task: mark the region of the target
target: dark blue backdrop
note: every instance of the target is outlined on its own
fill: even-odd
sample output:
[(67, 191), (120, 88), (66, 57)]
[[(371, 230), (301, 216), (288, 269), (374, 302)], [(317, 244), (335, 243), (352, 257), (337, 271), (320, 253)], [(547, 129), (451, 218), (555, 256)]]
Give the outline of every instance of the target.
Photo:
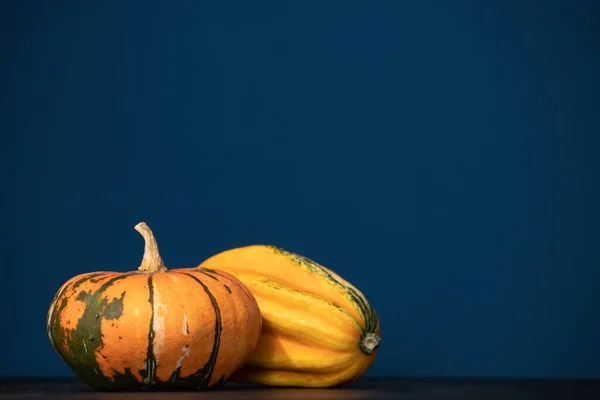
[(194, 266), (207, 257), (226, 248), (260, 242), (278, 244), (330, 266), (365, 292), (381, 315), (384, 339), (370, 376), (600, 377), (600, 291), (598, 160), (599, 60), (598, 6), (592, 1), (438, 1), (154, 2), (2, 1), (0, 107), (2, 187), (1, 375), (72, 375), (50, 347), (45, 330), (46, 311), (57, 288), (72, 275), (93, 270), (130, 270), (138, 267), (144, 244), (132, 226), (145, 220), (154, 230), (169, 267)]

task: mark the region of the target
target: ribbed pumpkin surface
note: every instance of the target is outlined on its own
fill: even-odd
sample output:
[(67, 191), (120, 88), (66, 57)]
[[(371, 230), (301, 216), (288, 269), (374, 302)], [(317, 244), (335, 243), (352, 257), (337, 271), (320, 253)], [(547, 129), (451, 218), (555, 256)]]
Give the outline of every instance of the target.
[(233, 371), (241, 366), (255, 348), (261, 329), (261, 318), (257, 303), (246, 287), (238, 280), (226, 272), (203, 269), (165, 269), (159, 257), (161, 267), (157, 270), (143, 270), (128, 272), (96, 272), (79, 275), (69, 280), (59, 289), (50, 306), (47, 317), (47, 332), (52, 346), (68, 366), (87, 383), (96, 389), (124, 389), (140, 387), (199, 389), (206, 388), (225, 381)]
[(363, 294), (354, 286), (329, 269), (307, 258), (274, 246), (256, 245), (227, 250), (214, 256), (201, 263), (199, 268), (217, 268), (229, 272), (245, 284), (257, 301), (262, 314), (263, 324), (262, 332), (256, 349), (246, 364), (231, 377), (233, 381), (281, 386), (320, 387), (334, 386), (359, 378), (375, 360), (375, 349), (379, 344), (380, 324), (378, 316)]

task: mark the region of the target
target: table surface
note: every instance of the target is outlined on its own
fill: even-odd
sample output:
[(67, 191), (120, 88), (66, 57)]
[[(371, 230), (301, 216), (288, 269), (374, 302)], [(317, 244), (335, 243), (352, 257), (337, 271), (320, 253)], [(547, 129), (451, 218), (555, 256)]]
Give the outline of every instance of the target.
[(600, 399), (600, 381), (496, 380), (456, 379), (372, 379), (364, 378), (357, 382), (329, 389), (287, 388), (270, 388), (229, 383), (217, 389), (206, 391), (187, 392), (147, 391), (123, 392), (96, 392), (77, 379), (0, 378), (0, 399), (50, 398), (55, 399), (125, 399), (129, 400), (172, 399), (281, 399), (290, 400), (311, 398), (335, 400), (372, 399), (450, 400), (471, 399), (493, 400), (500, 399), (546, 400), (563, 399), (573, 400)]

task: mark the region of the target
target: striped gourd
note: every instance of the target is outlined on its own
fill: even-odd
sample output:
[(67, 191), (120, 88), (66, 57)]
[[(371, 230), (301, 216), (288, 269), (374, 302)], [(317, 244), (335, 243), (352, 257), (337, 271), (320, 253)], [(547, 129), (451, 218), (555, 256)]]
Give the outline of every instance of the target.
[(264, 245), (253, 245), (224, 251), (205, 260), (198, 268), (218, 268), (234, 275), (248, 287), (258, 303), (262, 314), (263, 328), (256, 349), (246, 364), (231, 377), (231, 381), (279, 386), (318, 387), (331, 387), (358, 379), (374, 362), (380, 339), (380, 322), (377, 314), (362, 293), (354, 286), (329, 269), (307, 258), (274, 246)]
[(142, 387), (180, 389), (201, 389), (225, 382), (230, 375), (245, 362), (257, 344), (262, 322), (257, 303), (246, 287), (237, 279), (226, 272), (191, 268), (167, 270), (160, 255), (153, 234), (144, 222), (135, 226), (145, 239), (145, 254), (138, 270), (127, 272), (95, 272), (78, 275), (66, 282), (58, 291), (50, 305), (47, 317), (47, 331), (51, 344), (62, 359), (84, 382), (97, 389), (110, 390), (131, 389)]

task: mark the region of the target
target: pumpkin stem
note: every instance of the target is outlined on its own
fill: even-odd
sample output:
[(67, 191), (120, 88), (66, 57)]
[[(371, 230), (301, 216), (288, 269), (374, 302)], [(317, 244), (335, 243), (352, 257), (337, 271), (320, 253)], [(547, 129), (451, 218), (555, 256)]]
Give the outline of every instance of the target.
[(370, 355), (378, 346), (381, 339), (377, 334), (373, 333), (368, 333), (363, 339), (360, 344), (361, 349), (366, 355)]
[(152, 273), (155, 272), (165, 272), (167, 269), (159, 253), (157, 242), (149, 226), (144, 222), (140, 222), (133, 228), (142, 235), (145, 241), (145, 246), (143, 258), (141, 264), (138, 269), (139, 271)]

